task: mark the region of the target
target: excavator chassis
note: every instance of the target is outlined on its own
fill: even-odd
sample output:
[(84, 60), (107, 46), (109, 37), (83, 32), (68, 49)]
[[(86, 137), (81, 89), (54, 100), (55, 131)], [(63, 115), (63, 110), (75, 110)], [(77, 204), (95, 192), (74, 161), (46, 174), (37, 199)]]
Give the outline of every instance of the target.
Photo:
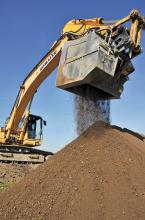
[(37, 149), (27, 147), (11, 146), (8, 145), (8, 146), (1, 145), (0, 148), (0, 162), (8, 162), (25, 163), (42, 163), (46, 161), (49, 157), (53, 155), (53, 153), (39, 150)]

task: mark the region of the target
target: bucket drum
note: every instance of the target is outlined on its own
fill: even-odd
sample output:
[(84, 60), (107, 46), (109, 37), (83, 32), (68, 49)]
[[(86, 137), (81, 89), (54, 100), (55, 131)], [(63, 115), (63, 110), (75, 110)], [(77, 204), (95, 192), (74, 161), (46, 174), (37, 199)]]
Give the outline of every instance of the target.
[[(56, 82), (56, 86), (62, 89), (69, 91), (78, 95), (83, 96), (84, 94), (83, 90), (90, 90), (94, 93), (98, 95), (98, 99), (110, 99), (119, 98), (123, 90), (123, 85), (126, 80), (121, 80), (121, 73), (117, 74), (117, 66), (119, 62), (119, 56), (115, 56), (109, 53), (109, 47), (104, 39), (94, 32), (91, 32), (85, 36), (78, 39), (72, 40), (65, 43), (62, 49), (61, 57), (58, 69), (58, 72)], [(131, 72), (134, 70), (132, 69), (129, 71)]]

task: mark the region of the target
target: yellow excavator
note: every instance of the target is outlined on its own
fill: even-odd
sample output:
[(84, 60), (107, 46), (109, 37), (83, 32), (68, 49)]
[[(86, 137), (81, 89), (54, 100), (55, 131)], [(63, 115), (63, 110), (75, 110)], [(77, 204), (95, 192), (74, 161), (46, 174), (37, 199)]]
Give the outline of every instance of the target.
[[(106, 21), (102, 18), (70, 20), (64, 27), (61, 36), (53, 45), (49, 51), (28, 75), (22, 84), (9, 117), (5, 124), (5, 126), (0, 128), (0, 160), (12, 161), (43, 162), (39, 157), (41, 153), (31, 148), (42, 144), (42, 133), (43, 127), (46, 123), (40, 116), (32, 115), (30, 112), (33, 97), (38, 88), (41, 84), (53, 71), (58, 66), (58, 73), (56, 81), (56, 86), (63, 89), (81, 96), (85, 93), (81, 92), (89, 87), (92, 89), (94, 93), (98, 94), (98, 99), (113, 99), (119, 98), (123, 91), (123, 84), (129, 79), (129, 75), (134, 71), (134, 68), (131, 59), (138, 55), (142, 52), (140, 44), (142, 31), (145, 27), (145, 19), (138, 10), (133, 10), (128, 16), (120, 20), (114, 21)], [(124, 24), (130, 22), (131, 24), (129, 29)], [(22, 155), (26, 154), (25, 159)]]

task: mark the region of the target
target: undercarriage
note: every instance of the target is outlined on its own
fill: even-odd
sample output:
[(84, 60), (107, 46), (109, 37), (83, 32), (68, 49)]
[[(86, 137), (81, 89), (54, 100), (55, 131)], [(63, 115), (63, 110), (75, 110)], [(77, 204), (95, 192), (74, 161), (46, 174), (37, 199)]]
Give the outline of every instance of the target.
[(25, 163), (42, 163), (46, 161), (49, 157), (53, 155), (53, 153), (51, 152), (44, 151), (33, 148), (28, 147), (24, 147), (12, 146), (8, 145), (8, 146), (1, 145), (0, 148), (0, 162), (8, 162)]

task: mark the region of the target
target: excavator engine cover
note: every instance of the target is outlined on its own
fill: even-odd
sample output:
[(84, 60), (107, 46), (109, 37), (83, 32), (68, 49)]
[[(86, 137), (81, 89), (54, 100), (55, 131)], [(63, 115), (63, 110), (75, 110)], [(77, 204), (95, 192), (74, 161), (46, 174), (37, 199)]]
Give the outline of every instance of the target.
[[(129, 79), (120, 73), (117, 74), (117, 66), (120, 59), (119, 56), (116, 56), (109, 54), (109, 48), (106, 41), (104, 39), (94, 32), (91, 32), (85, 36), (78, 39), (72, 40), (65, 43), (62, 50), (61, 57), (58, 69), (57, 79), (56, 82), (56, 86), (63, 89), (82, 96), (84, 95), (84, 90), (91, 89), (94, 93), (98, 94), (98, 99), (108, 99), (119, 98), (123, 90), (123, 84)], [(130, 61), (126, 65), (128, 69), (130, 68), (129, 72), (133, 72), (134, 70)]]

